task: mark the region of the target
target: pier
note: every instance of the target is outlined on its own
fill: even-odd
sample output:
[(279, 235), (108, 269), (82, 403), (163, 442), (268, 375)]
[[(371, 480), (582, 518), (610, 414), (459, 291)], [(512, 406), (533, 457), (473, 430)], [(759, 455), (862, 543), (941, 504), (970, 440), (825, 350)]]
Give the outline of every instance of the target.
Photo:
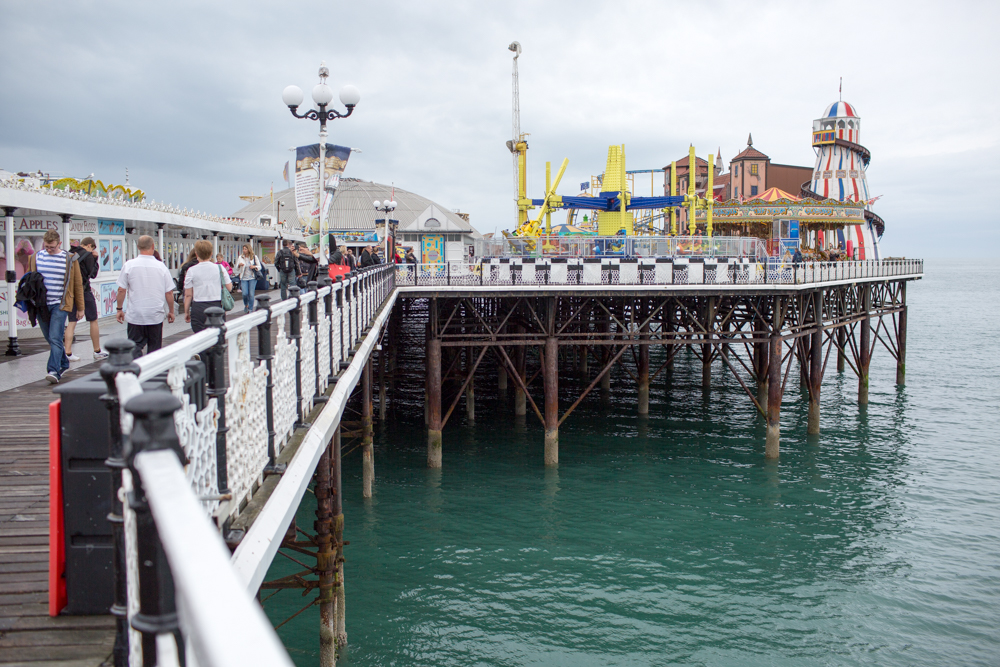
[[(200, 664), (292, 664), (254, 598), (287, 588), (305, 592), (301, 614), (318, 605), (317, 639), (323, 665), (334, 665), (337, 648), (348, 641), (345, 624), (350, 568), (345, 566), (341, 475), (343, 454), (360, 446), (364, 496), (370, 496), (378, 465), (372, 448), (373, 420), (384, 419), (397, 391), (415, 390), (406, 383), (419, 382), (426, 401), (427, 466), (447, 469), (448, 423), (460, 408), (474, 422), (477, 378), (495, 378), (498, 393), (514, 392), (514, 418), (533, 413), (544, 429), (537, 447), (541, 466), (559, 465), (559, 427), (593, 391), (608, 390), (610, 369), (618, 365), (634, 383), (636, 414), (649, 412), (649, 388), (685, 347), (700, 359), (700, 383), (709, 390), (717, 374), (732, 374), (767, 427), (761, 457), (781, 456), (781, 395), (795, 374), (808, 389), (810, 434), (822, 430), (821, 380), (830, 363), (857, 376), (859, 407), (868, 403), (868, 364), (879, 345), (897, 360), (897, 383), (905, 382), (906, 284), (923, 276), (921, 260), (784, 264), (718, 257), (580, 258), (479, 258), (476, 262), (376, 267), (334, 282), (326, 278), (276, 304), (265, 297), (258, 312), (226, 321), (216, 312), (209, 330), (177, 340), (156, 353), (132, 360), (130, 342), (110, 342), (111, 356), (101, 369), (110, 435), (107, 450), (114, 505), (114, 616), (44, 618), (40, 613), (41, 585), (18, 605), (6, 607), (0, 647), (25, 645), (41, 657), (43, 646), (88, 642), (96, 654), (110, 646), (113, 664), (143, 664), (142, 656), (157, 653), (164, 664), (180, 651), (194, 652)], [(30, 432), (34, 485), (31, 508), (46, 500), (47, 483), (39, 485), (45, 450), (62, 436), (47, 418), (52, 394), (35, 389), (32, 400), (19, 409), (14, 420)], [(39, 579), (42, 558), (52, 558), (48, 610), (59, 613), (59, 581), (59, 541), (50, 536), (10, 535), (33, 546), (30, 581)], [(424, 378), (398, 376), (394, 359), (401, 347), (424, 354)], [(309, 486), (318, 497), (315, 525), (297, 526), (292, 518)], [(278, 554), (301, 565), (301, 571), (271, 582), (265, 576)], [(560, 402), (560, 385), (582, 387), (572, 402)], [(10, 546), (1, 558), (5, 573), (19, 571)], [(5, 464), (5, 487), (17, 484), (15, 465)]]

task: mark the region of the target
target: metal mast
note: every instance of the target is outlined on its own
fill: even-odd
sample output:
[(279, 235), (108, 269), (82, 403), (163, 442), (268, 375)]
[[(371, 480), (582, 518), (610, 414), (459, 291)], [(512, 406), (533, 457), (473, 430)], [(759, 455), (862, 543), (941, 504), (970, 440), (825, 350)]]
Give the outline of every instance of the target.
[(513, 60), (512, 87), (512, 139), (507, 142), (507, 146), (513, 155), (515, 186), (517, 197), (517, 227), (528, 221), (527, 213), (531, 206), (526, 193), (526, 152), (528, 147), (525, 140), (526, 134), (521, 133), (520, 124), (518, 63), (518, 58), (522, 51), (520, 43), (514, 40), (507, 48), (514, 53)]

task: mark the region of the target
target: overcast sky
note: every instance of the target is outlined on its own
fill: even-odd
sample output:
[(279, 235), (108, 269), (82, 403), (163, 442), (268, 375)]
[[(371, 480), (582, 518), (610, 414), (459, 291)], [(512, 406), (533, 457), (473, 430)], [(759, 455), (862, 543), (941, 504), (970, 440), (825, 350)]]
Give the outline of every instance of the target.
[(64, 2), (0, 0), (0, 167), (122, 182), (128, 166), (131, 182), (156, 200), (219, 214), (231, 214), (243, 205), (237, 196), (284, 188), (281, 172), (291, 146), (316, 142), (319, 123), (293, 119), (279, 97), (284, 86), (295, 82), (309, 94), (321, 59), (330, 66), (332, 88), (354, 83), (363, 96), (352, 118), (332, 123), (330, 142), (357, 148), (345, 175), (397, 185), (469, 214), (482, 233), (512, 227), (514, 215), (512, 159), (504, 144), (511, 134), (511, 40), (520, 40), (521, 127), (529, 136), (529, 194), (542, 196), (545, 161), (571, 160), (560, 194), (575, 194), (581, 182), (603, 171), (608, 144), (625, 144), (628, 169), (662, 168), (694, 144), (702, 157), (721, 148), (726, 167), (753, 132), (754, 146), (779, 163), (814, 166), (810, 124), (838, 95), (838, 77), (844, 77), (843, 98), (856, 106), (863, 121), (862, 142), (871, 150), (870, 191), (884, 196), (873, 208), (887, 221), (883, 247), (887, 255), (996, 254), (996, 148), (1000, 135), (1000, 56), (997, 2), (646, 2), (395, 2), (366, 0), (362, 2)]

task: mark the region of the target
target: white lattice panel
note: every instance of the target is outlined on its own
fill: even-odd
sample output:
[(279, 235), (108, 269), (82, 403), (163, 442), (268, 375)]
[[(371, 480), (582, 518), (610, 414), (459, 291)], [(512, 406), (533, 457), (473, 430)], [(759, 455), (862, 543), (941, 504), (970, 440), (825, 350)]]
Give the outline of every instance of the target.
[(266, 390), (267, 368), (263, 362), (254, 366), (249, 353), (249, 332), (242, 332), (236, 336), (236, 362), (231, 364), (232, 371), (230, 379), (231, 385), (226, 395), (226, 414), (228, 430), (226, 442), (228, 483), (233, 496), (234, 511), (249, 496), (256, 481), (260, 479), (268, 462), (266, 410)]
[(343, 315), (343, 309), (337, 307), (336, 302), (333, 303), (331, 316), (332, 342), (331, 353), (333, 357), (334, 374), (339, 374), (339, 363), (342, 359), (341, 352), (342, 348), (341, 339), (341, 322)]
[(316, 330), (307, 326), (302, 328), (300, 363), (301, 392), (303, 405), (303, 413), (306, 414), (312, 410), (316, 389), (316, 369), (315, 362), (316, 352), (315, 348), (316, 340)]
[(287, 441), (297, 417), (296, 408), (295, 368), (296, 358), (296, 343), (287, 337), (284, 326), (285, 316), (277, 318), (278, 325), (273, 364), (274, 373), (273, 384), (273, 401), (275, 437), (275, 454), (279, 453), (282, 447)]
[[(182, 407), (174, 415), (175, 427), (181, 446), (189, 462), (185, 470), (187, 479), (196, 495), (200, 497), (218, 496), (218, 486), (216, 446), (219, 414), (215, 397), (210, 399), (203, 410), (197, 412), (197, 406), (191, 403), (190, 398), (183, 390), (187, 371), (183, 365), (177, 365), (168, 372), (168, 384), (173, 394), (182, 402)], [(214, 500), (207, 500), (202, 502), (210, 516), (214, 515), (219, 503)]]

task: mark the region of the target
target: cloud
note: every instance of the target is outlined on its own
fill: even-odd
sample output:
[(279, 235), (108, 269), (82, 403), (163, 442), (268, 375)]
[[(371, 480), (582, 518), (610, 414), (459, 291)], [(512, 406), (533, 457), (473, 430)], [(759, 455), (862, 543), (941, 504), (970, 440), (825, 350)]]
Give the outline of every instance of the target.
[(155, 199), (227, 215), (241, 207), (237, 196), (279, 187), (288, 147), (315, 141), (318, 124), (293, 119), (279, 99), (289, 82), (310, 90), (320, 59), (329, 64), (333, 87), (352, 82), (363, 94), (354, 116), (331, 123), (331, 142), (357, 147), (347, 175), (395, 184), (469, 213), (478, 229), (511, 228), (514, 213), (512, 159), (504, 144), (511, 134), (511, 54), (505, 47), (516, 38), (525, 48), (520, 60), (521, 130), (529, 132), (530, 192), (541, 196), (545, 162), (570, 158), (562, 193), (602, 171), (608, 144), (625, 144), (630, 169), (660, 168), (695, 144), (701, 155), (721, 149), (726, 165), (753, 132), (756, 146), (779, 163), (813, 165), (809, 124), (836, 96), (839, 77), (844, 76), (844, 98), (857, 105), (864, 120), (863, 141), (874, 154), (869, 179), (873, 192), (885, 195), (876, 208), (887, 221), (886, 248), (916, 254), (961, 252), (967, 243), (940, 242), (937, 231), (959, 224), (966, 238), (993, 239), (994, 213), (981, 200), (997, 179), (989, 155), (1000, 141), (996, 112), (998, 83), (997, 6), (982, 3), (866, 2), (851, 0), (831, 5), (794, 2), (665, 3), (661, 2), (326, 2), (272, 3), (250, 2), (95, 3), (5, 3), (0, 24), (6, 63), (0, 70), (0, 167), (122, 180), (128, 166), (132, 182)]

